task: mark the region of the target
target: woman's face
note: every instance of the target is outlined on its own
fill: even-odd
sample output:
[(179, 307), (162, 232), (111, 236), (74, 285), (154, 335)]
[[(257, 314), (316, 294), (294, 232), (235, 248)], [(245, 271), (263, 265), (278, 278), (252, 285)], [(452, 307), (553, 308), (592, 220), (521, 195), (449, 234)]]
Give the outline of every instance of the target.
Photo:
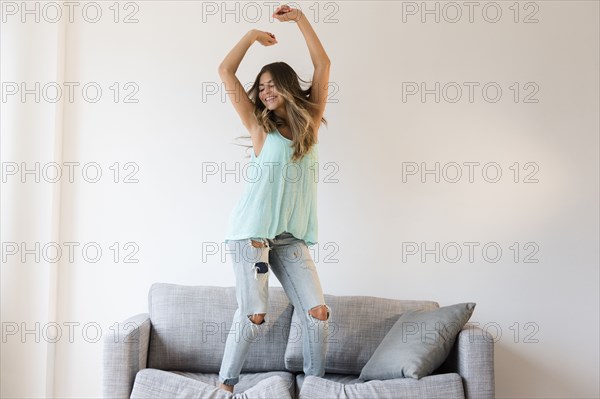
[(264, 72), (260, 78), (259, 83), (259, 97), (260, 99), (267, 109), (272, 110), (282, 107), (284, 103), (284, 99), (280, 95), (277, 90), (273, 82), (272, 77), (269, 72)]

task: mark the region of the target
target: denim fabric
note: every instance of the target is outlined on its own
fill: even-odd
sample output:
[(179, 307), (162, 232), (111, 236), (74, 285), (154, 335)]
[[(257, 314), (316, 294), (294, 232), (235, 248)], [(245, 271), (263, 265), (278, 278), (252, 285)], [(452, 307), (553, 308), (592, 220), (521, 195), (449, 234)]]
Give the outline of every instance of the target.
[[(244, 334), (229, 333), (227, 339), (219, 375), (219, 382), (234, 386), (239, 380), (240, 373), (250, 346), (262, 330), (269, 327), (268, 303), (268, 279), (272, 271), (280, 282), (293, 306), (305, 316), (301, 318), (301, 326), (297, 326), (297, 330), (302, 333), (303, 349), (303, 370), (306, 375), (323, 376), (325, 372), (325, 362), (328, 346), (329, 321), (332, 309), (325, 303), (323, 293), (316, 267), (305, 241), (297, 238), (288, 232), (284, 232), (271, 239), (262, 239), (265, 247), (254, 247), (251, 243), (251, 239), (231, 240), (227, 245), (233, 260), (234, 271), (236, 278), (236, 295), (238, 306), (233, 319), (232, 328), (240, 328)], [(321, 320), (311, 315), (309, 310), (320, 305), (325, 305), (328, 311), (326, 320)], [(250, 319), (253, 314), (266, 314), (261, 324), (255, 324)], [(265, 273), (260, 273), (257, 265), (260, 261), (265, 263), (269, 266)]]

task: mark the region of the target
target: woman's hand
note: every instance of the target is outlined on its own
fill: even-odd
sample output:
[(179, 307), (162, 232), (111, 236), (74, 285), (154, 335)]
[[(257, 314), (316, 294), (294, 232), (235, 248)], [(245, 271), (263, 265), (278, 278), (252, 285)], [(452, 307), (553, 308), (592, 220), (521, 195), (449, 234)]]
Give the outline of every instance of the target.
[(261, 44), (264, 46), (269, 46), (273, 45), (277, 43), (277, 39), (276, 39), (274, 34), (267, 32), (256, 30), (256, 40)]
[(292, 21), (291, 20), (297, 21), (302, 17), (302, 12), (298, 9), (291, 8), (287, 5), (278, 6), (272, 16), (282, 22)]

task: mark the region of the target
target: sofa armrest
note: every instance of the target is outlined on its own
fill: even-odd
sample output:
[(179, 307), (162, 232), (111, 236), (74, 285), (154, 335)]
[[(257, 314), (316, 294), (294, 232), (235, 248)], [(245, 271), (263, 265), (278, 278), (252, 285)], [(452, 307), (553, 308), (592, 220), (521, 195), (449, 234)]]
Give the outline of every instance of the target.
[(133, 385), (137, 372), (146, 367), (151, 327), (150, 314), (144, 313), (132, 317), (118, 324), (116, 329), (111, 328), (112, 333), (105, 336), (103, 340), (103, 398), (129, 398), (132, 391)]
[(456, 342), (456, 370), (463, 379), (463, 383), (465, 392), (465, 399), (494, 399), (495, 395), (494, 364), (494, 339), (491, 334), (474, 325), (467, 323), (459, 333)]

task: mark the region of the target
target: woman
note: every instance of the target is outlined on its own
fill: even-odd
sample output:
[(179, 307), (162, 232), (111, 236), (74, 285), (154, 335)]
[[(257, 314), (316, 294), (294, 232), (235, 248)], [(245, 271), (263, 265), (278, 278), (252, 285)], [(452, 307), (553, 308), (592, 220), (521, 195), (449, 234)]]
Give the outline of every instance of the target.
[[(304, 370), (305, 375), (323, 376), (327, 349), (327, 335), (331, 310), (325, 302), (317, 271), (307, 246), (317, 243), (317, 193), (318, 129), (321, 123), (328, 124), (323, 115), (326, 103), (330, 61), (310, 23), (300, 10), (283, 5), (275, 10), (273, 17), (280, 21), (295, 21), (306, 40), (314, 67), (312, 86), (305, 90), (300, 87), (298, 75), (284, 61), (264, 65), (247, 94), (235, 74), (246, 51), (256, 41), (267, 47), (277, 43), (275, 35), (254, 29), (248, 32), (228, 54), (219, 67), (219, 74), (225, 85), (226, 90), (252, 141), (251, 161), (256, 173), (247, 181), (244, 192), (230, 216), (226, 242), (233, 258), (238, 307), (231, 328), (239, 328), (241, 332), (228, 334), (219, 376), (220, 388), (232, 392), (240, 373), (251, 343), (265, 326), (268, 301), (268, 280), (271, 269), (280, 282), (295, 309), (302, 314)], [(247, 339), (249, 330), (252, 339)]]

